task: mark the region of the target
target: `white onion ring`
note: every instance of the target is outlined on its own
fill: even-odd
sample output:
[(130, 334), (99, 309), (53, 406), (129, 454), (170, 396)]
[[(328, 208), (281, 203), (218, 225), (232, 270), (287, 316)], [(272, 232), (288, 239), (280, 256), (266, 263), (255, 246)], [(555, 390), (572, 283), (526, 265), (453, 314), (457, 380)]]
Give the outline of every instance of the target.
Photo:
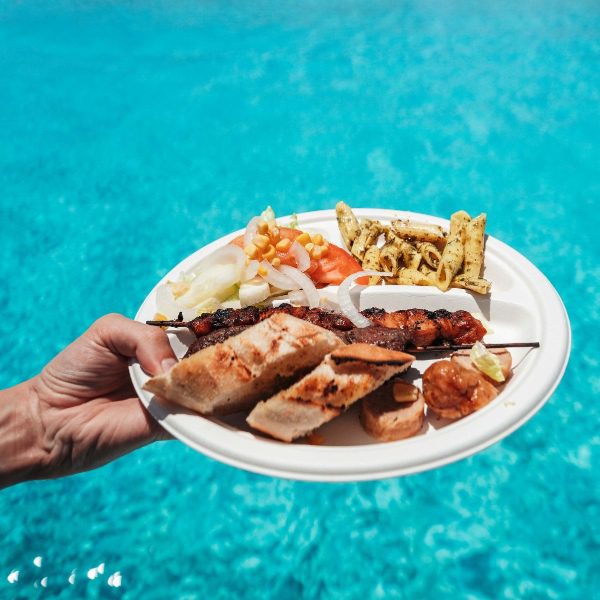
[(306, 271), (310, 265), (310, 257), (306, 249), (300, 244), (295, 240), (291, 245), (290, 250), (295, 259), (297, 264), (297, 268), (302, 272)]
[(187, 271), (187, 273), (191, 273), (195, 276), (199, 274), (202, 270), (207, 268), (216, 264), (221, 264), (230, 262), (235, 264), (240, 274), (245, 264), (246, 256), (242, 249), (237, 246), (230, 244), (228, 244), (210, 254)]
[(262, 277), (271, 285), (282, 290), (292, 290), (299, 289), (301, 286), (296, 281), (279, 270), (275, 269), (268, 261), (264, 260), (260, 264), (265, 269), (266, 275)]
[(359, 310), (354, 305), (350, 297), (350, 288), (353, 282), (357, 279), (364, 276), (392, 276), (392, 273), (386, 272), (380, 272), (372, 270), (365, 270), (350, 275), (341, 283), (338, 289), (338, 302), (341, 310), (356, 327), (363, 328), (374, 325), (368, 318), (361, 314)]
[(291, 290), (288, 294), (284, 296), (280, 296), (275, 299), (279, 305), (279, 303), (287, 302), (299, 305), (303, 305), (308, 306), (308, 300), (303, 290)]
[(197, 316), (194, 310), (183, 306), (179, 305), (173, 296), (171, 286), (167, 283), (158, 286), (156, 293), (156, 310), (173, 320), (177, 318), (179, 312), (182, 312), (184, 320), (190, 320)]
[(255, 260), (251, 260), (244, 268), (242, 274), (242, 281), (247, 281), (254, 278), (257, 274), (259, 266), (259, 261)]
[(282, 273), (298, 283), (298, 284), (305, 294), (307, 298), (309, 307), (314, 308), (318, 307), (320, 303), (320, 297), (316, 287), (309, 277), (296, 268), (285, 265), (281, 265), (279, 268)]
[(249, 222), (246, 228), (244, 235), (244, 247), (245, 247), (252, 243), (253, 239), (256, 234), (258, 230), (258, 223), (262, 220), (259, 216), (254, 216)]

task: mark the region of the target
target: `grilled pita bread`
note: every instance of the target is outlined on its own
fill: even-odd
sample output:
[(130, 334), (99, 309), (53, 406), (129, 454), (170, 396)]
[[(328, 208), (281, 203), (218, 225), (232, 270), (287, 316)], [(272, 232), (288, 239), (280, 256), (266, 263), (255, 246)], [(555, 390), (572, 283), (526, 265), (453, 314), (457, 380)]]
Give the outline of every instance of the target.
[(191, 409), (205, 415), (226, 415), (251, 408), (259, 399), (268, 397), (319, 363), (326, 354), (343, 345), (341, 339), (330, 331), (283, 313), (279, 313), (218, 344), (206, 348), (179, 362), (168, 372), (150, 379), (143, 388), (164, 399)]
[(366, 344), (352, 344), (334, 350), (310, 373), (288, 388), (279, 392), (267, 400), (257, 404), (246, 420), (250, 426), (277, 439), (288, 442), (311, 433), (314, 429), (336, 417), (349, 406), (377, 388), (393, 376), (408, 369), (414, 360), (414, 356), (404, 353), (385, 349)]

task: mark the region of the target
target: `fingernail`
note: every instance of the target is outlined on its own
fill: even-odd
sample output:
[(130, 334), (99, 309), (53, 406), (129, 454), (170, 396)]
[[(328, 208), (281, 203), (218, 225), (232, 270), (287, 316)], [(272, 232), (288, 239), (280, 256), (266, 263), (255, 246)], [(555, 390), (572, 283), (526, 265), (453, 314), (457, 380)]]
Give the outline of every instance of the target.
[(172, 358), (166, 358), (161, 361), (161, 371), (164, 373), (168, 371), (178, 362), (176, 359)]

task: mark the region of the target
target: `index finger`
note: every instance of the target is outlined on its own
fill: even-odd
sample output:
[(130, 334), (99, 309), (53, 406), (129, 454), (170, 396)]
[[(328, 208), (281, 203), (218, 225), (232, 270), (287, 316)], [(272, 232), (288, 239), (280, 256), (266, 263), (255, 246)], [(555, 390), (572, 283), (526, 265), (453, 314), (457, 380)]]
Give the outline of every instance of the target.
[(154, 376), (166, 371), (177, 362), (166, 333), (162, 329), (137, 322), (118, 314), (111, 314), (103, 317), (96, 322), (93, 327), (104, 345), (114, 352), (128, 358), (137, 358), (142, 368), (149, 374)]

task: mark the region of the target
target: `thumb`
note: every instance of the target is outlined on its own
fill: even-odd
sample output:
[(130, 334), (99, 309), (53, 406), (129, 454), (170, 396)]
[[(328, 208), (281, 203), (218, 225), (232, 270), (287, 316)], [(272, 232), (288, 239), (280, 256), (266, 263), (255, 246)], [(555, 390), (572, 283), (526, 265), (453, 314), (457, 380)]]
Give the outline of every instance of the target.
[(110, 314), (99, 319), (92, 327), (93, 332), (98, 335), (102, 343), (114, 353), (127, 358), (137, 358), (144, 371), (153, 376), (169, 370), (177, 361), (169, 342), (167, 334), (160, 328), (143, 324), (129, 319), (119, 314)]

